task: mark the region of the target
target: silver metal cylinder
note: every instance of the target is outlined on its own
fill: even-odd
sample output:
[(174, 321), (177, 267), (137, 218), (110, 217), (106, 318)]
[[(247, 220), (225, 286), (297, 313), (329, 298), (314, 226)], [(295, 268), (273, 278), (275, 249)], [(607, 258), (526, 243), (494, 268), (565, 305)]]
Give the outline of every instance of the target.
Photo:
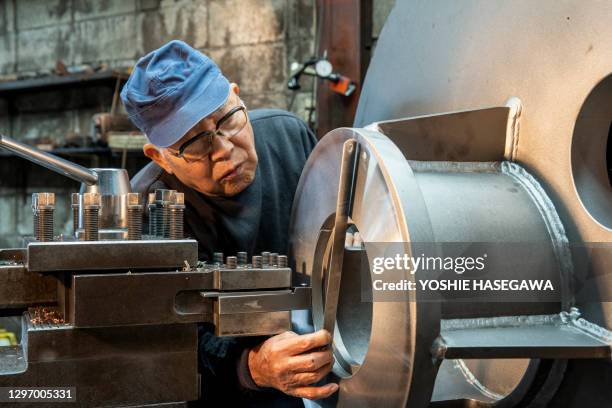
[(34, 193), (32, 196), (33, 224), (33, 233), (37, 240), (43, 242), (53, 240), (53, 234), (54, 224), (53, 219), (55, 204), (55, 193)]
[(174, 195), (173, 203), (169, 205), (169, 218), (169, 239), (184, 239), (184, 212), (185, 208), (184, 201), (184, 193), (176, 192)]
[(279, 255), (278, 258), (278, 267), (281, 268), (286, 268), (288, 265), (288, 259), (286, 255)]
[(155, 200), (155, 193), (148, 193), (147, 207), (148, 211), (149, 218), (148, 216), (149, 235), (154, 236), (154, 237), (158, 235), (158, 225), (157, 210), (157, 206)]
[(270, 253), (269, 260), (269, 262), (270, 266), (277, 266), (278, 264), (278, 253)]
[(76, 164), (33, 147), (16, 141), (6, 136), (0, 134), (0, 146), (10, 151), (19, 156), (35, 163), (73, 179), (92, 186), (98, 182), (98, 176), (96, 172), (92, 170)]
[(72, 193), (71, 196), (71, 205), (73, 221), (73, 232), (75, 237), (77, 236), (77, 232), (79, 228), (79, 211), (80, 207), (79, 200), (79, 194), (77, 193)]
[(155, 189), (155, 199), (157, 206), (157, 236), (164, 238), (169, 238), (170, 234), (170, 210), (169, 206), (173, 204), (174, 198), (176, 191), (167, 189)]
[(213, 255), (213, 264), (218, 265), (223, 265), (224, 263), (224, 254), (221, 252), (214, 252)]
[(142, 217), (143, 207), (140, 203), (140, 193), (129, 193), (127, 196), (128, 226), (128, 240), (138, 240), (142, 239)]
[(262, 268), (263, 264), (262, 260), (262, 256), (258, 255), (254, 255), (252, 258), (252, 267), (255, 268)]
[(237, 257), (235, 256), (228, 256), (226, 261), (227, 265), (227, 268), (232, 269), (236, 269), (237, 267)]
[(242, 251), (237, 253), (237, 258), (238, 264), (239, 266), (243, 266), (247, 264), (247, 252), (244, 252)]
[(99, 213), (101, 205), (101, 198), (99, 194), (95, 193), (83, 193), (83, 216), (84, 238), (87, 241), (94, 241), (99, 239)]
[(269, 262), (270, 260), (270, 252), (265, 251), (261, 253), (262, 263), (262, 265), (266, 266), (270, 264)]

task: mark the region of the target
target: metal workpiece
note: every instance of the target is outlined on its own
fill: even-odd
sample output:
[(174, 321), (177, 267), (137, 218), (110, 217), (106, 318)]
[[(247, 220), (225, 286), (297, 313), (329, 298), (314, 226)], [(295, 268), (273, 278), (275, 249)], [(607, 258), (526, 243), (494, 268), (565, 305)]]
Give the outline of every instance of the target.
[[(412, 119), (412, 126), (399, 128), (391, 138), (407, 147), (402, 150), (406, 158), (419, 160), (413, 152), (445, 152), (426, 160), (477, 160), (502, 161), (498, 158), (506, 143), (504, 159), (519, 163), (535, 175), (548, 193), (566, 226), (566, 233), (570, 242), (593, 242), (610, 243), (612, 239), (612, 191), (609, 178), (610, 156), (606, 157), (610, 140), (611, 72), (612, 49), (607, 45), (610, 33), (609, 16), (612, 12), (612, 3), (595, 4), (574, 0), (561, 3), (553, 0), (542, 0), (536, 5), (512, 1), (495, 8), (489, 1), (449, 2), (441, 6), (435, 3), (410, 0), (397, 3), (390, 15), (379, 39), (365, 79), (355, 119), (356, 128), (401, 117)], [(607, 250), (592, 254), (590, 276), (595, 277), (597, 289), (589, 302), (579, 305), (589, 320), (604, 322), (606, 327), (612, 327), (612, 303), (608, 302), (610, 287), (607, 277), (611, 260)], [(497, 132), (502, 122), (472, 116), (473, 111), (505, 106), (516, 120), (508, 121), (508, 131)], [(574, 370), (564, 382), (583, 386), (568, 387), (578, 394), (599, 394), (602, 384), (596, 378), (590, 382), (578, 378), (584, 371)], [(454, 120), (452, 127), (432, 118), (447, 112), (460, 113), (470, 111), (471, 120)], [(482, 63), (482, 52), (487, 53), (489, 63)], [(504, 120), (505, 113), (498, 109), (497, 118)], [(518, 109), (513, 96), (520, 99), (522, 108)], [(604, 370), (607, 377), (612, 374), (611, 366)], [(606, 395), (608, 406), (612, 397), (611, 392)], [(567, 401), (573, 408), (580, 404)]]
[(286, 255), (279, 255), (278, 258), (278, 267), (281, 268), (286, 268), (288, 265), (288, 259)]
[(232, 269), (236, 269), (238, 264), (237, 261), (237, 257), (235, 256), (228, 256), (226, 259), (226, 264), (227, 268)]
[(262, 256), (260, 255), (254, 255), (252, 258), (252, 267), (255, 268), (261, 268), (263, 267), (263, 263)]
[(169, 238), (170, 234), (170, 221), (171, 215), (170, 206), (174, 203), (176, 191), (167, 189), (155, 189), (155, 200), (157, 207), (156, 213), (157, 219), (157, 233), (156, 235), (162, 238)]
[(83, 200), (82, 210), (83, 216), (83, 229), (84, 233), (83, 236), (85, 241), (95, 241), (99, 239), (100, 220), (99, 216), (101, 205), (101, 198), (99, 194), (95, 193), (83, 193)]
[(559, 359), (582, 358), (601, 358), (610, 359), (612, 355), (612, 332), (581, 319), (578, 309), (572, 307), (571, 311), (552, 315), (506, 316), (501, 317), (442, 320), (441, 333), (432, 348), (432, 355), (439, 359), (520, 358), (542, 358)]
[(269, 262), (270, 266), (277, 266), (278, 264), (278, 253), (270, 253), (269, 258)]
[(266, 251), (265, 251), (261, 253), (262, 266), (263, 265), (265, 266), (270, 265), (270, 252)]
[(173, 239), (184, 239), (184, 212), (185, 210), (184, 193), (179, 192), (175, 192), (172, 203), (168, 206), (170, 211), (169, 220), (169, 233), (168, 238)]
[[(131, 188), (128, 175), (126, 169), (112, 169), (96, 168), (92, 169), (98, 176), (98, 183), (94, 185), (88, 185), (82, 184), (80, 191), (81, 197), (86, 193), (97, 193), (100, 197), (99, 222), (99, 239), (115, 240), (126, 239), (128, 234), (127, 198), (127, 194), (131, 192)], [(81, 223), (83, 226), (84, 208), (82, 204)]]
[(128, 227), (128, 240), (138, 240), (142, 239), (142, 228), (143, 206), (140, 201), (140, 193), (128, 193), (127, 198)]
[(158, 235), (158, 225), (157, 206), (155, 198), (155, 194), (156, 193), (152, 192), (148, 194), (147, 200), (148, 220), (149, 231), (149, 235), (154, 237)]
[(53, 241), (54, 223), (55, 197), (55, 193), (46, 193), (33, 193), (32, 198), (33, 224), (33, 233), (37, 241), (45, 242), (46, 241)]
[(213, 255), (212, 264), (217, 266), (222, 265), (220, 266), (224, 265), (224, 254), (221, 252), (214, 252)]
[(237, 253), (237, 258), (238, 266), (243, 267), (247, 266), (248, 261), (248, 257), (247, 252), (242, 251)]
[[(440, 160), (407, 160), (413, 145), (396, 143), (373, 127), (366, 129), (337, 129), (321, 139), (307, 162), (296, 192), (290, 229), (290, 246), (297, 270), (312, 287), (312, 308), (314, 328), (331, 327), (325, 321), (334, 320), (334, 377), (339, 379), (341, 391), (335, 399), (316, 401), (313, 406), (428, 406), (430, 402), (470, 399), (490, 403), (513, 404), (541, 385), (530, 382), (536, 372), (549, 379), (546, 392), (555, 387), (564, 365), (541, 366), (539, 358), (592, 357), (606, 357), (609, 344), (588, 340), (588, 333), (564, 326), (499, 330), (499, 335), (487, 336), (487, 329), (444, 332), (444, 320), (467, 321), (481, 317), (500, 316), (557, 315), (572, 302), (571, 276), (573, 272), (564, 226), (546, 192), (525, 168), (510, 162), (464, 162)], [(510, 276), (514, 279), (548, 279), (562, 289), (561, 299), (552, 303), (535, 297), (529, 302), (500, 302), (484, 298), (468, 302), (422, 302), (415, 292), (407, 291), (402, 299), (387, 301), (362, 302), (363, 291), (360, 271), (375, 255), (371, 243), (392, 243), (409, 256), (420, 256), (420, 243), (452, 244), (485, 242), (504, 247), (526, 241), (543, 250), (526, 259), (516, 256), (488, 271), (489, 277), (499, 279)], [(324, 283), (331, 284), (334, 270), (339, 271), (337, 310), (326, 319), (328, 296), (324, 295)], [(359, 232), (366, 244), (363, 250), (344, 250), (343, 221)], [(358, 145), (359, 157), (351, 166), (346, 166), (347, 141)], [(343, 252), (341, 265), (333, 265), (336, 230), (340, 232)], [(550, 336), (539, 345), (527, 339), (530, 334)], [(414, 282), (415, 277), (407, 271), (396, 278)], [(546, 263), (536, 257), (550, 254), (554, 262)], [(452, 365), (447, 358), (457, 358), (459, 366)], [(342, 171), (352, 167), (350, 180)], [(505, 135), (509, 126), (496, 126)], [(504, 144), (500, 143), (498, 152), (504, 152)], [(513, 120), (507, 110), (507, 121)]]
[(79, 227), (79, 222), (80, 202), (80, 198), (79, 193), (72, 193), (71, 196), (71, 206), (73, 225), (73, 233), (76, 238), (77, 234)]
[(90, 185), (98, 183), (98, 176), (95, 171), (76, 164), (66, 160), (12, 139), (4, 135), (0, 134), (0, 147), (4, 148), (21, 157), (80, 182)]

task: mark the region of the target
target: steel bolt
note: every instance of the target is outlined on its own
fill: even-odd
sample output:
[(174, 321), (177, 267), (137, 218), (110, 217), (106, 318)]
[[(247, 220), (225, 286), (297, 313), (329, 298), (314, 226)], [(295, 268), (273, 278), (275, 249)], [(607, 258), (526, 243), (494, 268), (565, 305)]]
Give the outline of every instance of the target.
[(261, 253), (262, 261), (262, 265), (266, 266), (269, 265), (270, 257), (270, 252), (265, 251)]
[(213, 264), (219, 265), (223, 265), (224, 263), (224, 254), (221, 252), (214, 252), (213, 255)]
[(278, 267), (281, 268), (286, 268), (288, 265), (288, 259), (286, 255), (279, 255), (278, 258)]
[(238, 265), (243, 266), (245, 266), (247, 263), (247, 252), (238, 252), (237, 255)]
[(269, 262), (270, 266), (277, 266), (278, 264), (278, 253), (270, 253), (269, 260)]
[(76, 238), (78, 228), (79, 226), (79, 193), (72, 193), (71, 196), (71, 204), (73, 220), (73, 231)]
[(34, 193), (32, 196), (33, 224), (33, 231), (34, 235), (38, 241), (53, 241), (53, 234), (54, 224), (53, 219), (55, 204), (55, 193)]
[(184, 201), (184, 193), (176, 192), (173, 198), (174, 198), (173, 203), (169, 205), (170, 216), (169, 231), (169, 239), (184, 239), (184, 212), (185, 208)]
[(157, 220), (158, 226), (157, 235), (164, 238), (169, 238), (170, 232), (170, 212), (169, 205), (171, 205), (174, 200), (175, 191), (167, 189), (155, 189), (155, 199), (157, 206)]
[(252, 258), (252, 267), (255, 268), (259, 269), (262, 268), (263, 265), (262, 260), (262, 256), (256, 255), (255, 254)]
[(237, 257), (235, 256), (228, 256), (226, 260), (227, 266), (227, 268), (232, 269), (236, 269), (237, 267)]
[(158, 229), (157, 206), (155, 200), (155, 193), (153, 192), (148, 194), (147, 207), (149, 214), (149, 223), (148, 221), (149, 229), (149, 235), (154, 236), (154, 237), (158, 235)]
[(143, 207), (140, 203), (140, 193), (127, 193), (127, 205), (128, 227), (128, 240), (142, 240), (142, 217)]
[(101, 205), (101, 196), (97, 193), (83, 193), (83, 216), (84, 238), (87, 241), (94, 241), (99, 239), (99, 213)]

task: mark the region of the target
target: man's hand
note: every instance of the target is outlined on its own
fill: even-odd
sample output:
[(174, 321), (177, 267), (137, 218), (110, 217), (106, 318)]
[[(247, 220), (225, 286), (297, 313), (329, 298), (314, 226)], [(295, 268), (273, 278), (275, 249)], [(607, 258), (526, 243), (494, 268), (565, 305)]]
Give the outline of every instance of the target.
[(314, 333), (302, 335), (289, 331), (270, 338), (249, 352), (248, 365), (253, 380), (259, 387), (272, 387), (292, 396), (310, 399), (326, 398), (338, 390), (338, 384), (332, 383), (317, 387), (310, 385), (320, 380), (329, 373), (333, 365), (333, 355), (330, 347), (331, 335), (325, 330), (321, 330)]

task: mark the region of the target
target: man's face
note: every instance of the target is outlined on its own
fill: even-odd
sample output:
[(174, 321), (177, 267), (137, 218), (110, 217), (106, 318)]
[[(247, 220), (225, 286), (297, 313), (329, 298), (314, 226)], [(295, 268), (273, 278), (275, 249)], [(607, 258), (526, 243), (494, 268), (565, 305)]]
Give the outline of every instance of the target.
[[(198, 123), (182, 138), (176, 143), (168, 148), (155, 148), (157, 153), (152, 152), (150, 147), (145, 146), (145, 154), (154, 160), (168, 172), (175, 175), (182, 183), (204, 194), (215, 196), (232, 196), (242, 191), (251, 184), (254, 178), (258, 160), (254, 144), (254, 137), (252, 127), (248, 121), (242, 130), (230, 138), (219, 136), (213, 136), (210, 153), (200, 160), (188, 162), (176, 155), (182, 145), (204, 131), (214, 131), (220, 119), (234, 107), (242, 105), (237, 93), (239, 88), (233, 83), (230, 95), (224, 106)], [(236, 115), (243, 114), (238, 111)]]

